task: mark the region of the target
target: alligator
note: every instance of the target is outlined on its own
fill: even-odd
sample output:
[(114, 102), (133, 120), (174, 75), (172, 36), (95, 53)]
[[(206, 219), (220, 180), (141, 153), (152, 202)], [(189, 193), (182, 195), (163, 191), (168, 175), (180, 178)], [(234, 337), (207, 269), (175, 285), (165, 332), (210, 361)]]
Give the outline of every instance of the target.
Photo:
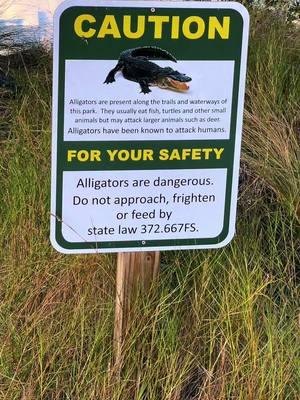
[(169, 89), (179, 91), (186, 91), (190, 88), (187, 82), (191, 81), (191, 78), (184, 74), (172, 69), (171, 67), (161, 67), (153, 62), (149, 61), (150, 59), (167, 60), (177, 62), (176, 58), (172, 54), (165, 50), (157, 47), (146, 46), (126, 50), (120, 53), (119, 59), (117, 64), (108, 74), (104, 82), (104, 83), (108, 84), (115, 81), (115, 74), (119, 71), (121, 71), (125, 79), (136, 82), (140, 85), (141, 93), (150, 93), (151, 91), (149, 86), (157, 86), (163, 89)]

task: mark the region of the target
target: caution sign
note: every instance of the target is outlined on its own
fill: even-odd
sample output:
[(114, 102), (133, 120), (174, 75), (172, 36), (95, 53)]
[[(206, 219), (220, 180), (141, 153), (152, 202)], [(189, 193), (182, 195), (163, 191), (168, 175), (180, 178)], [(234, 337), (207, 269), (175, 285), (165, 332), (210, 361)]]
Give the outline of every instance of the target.
[(56, 10), (54, 34), (53, 136), (52, 155), (51, 242), (57, 250), (67, 253), (110, 252), (201, 248), (214, 248), (226, 245), (234, 236), (236, 209), (249, 21), (247, 10), (237, 2), (137, 2), (131, 1), (87, 2), (83, 1), (67, 1)]

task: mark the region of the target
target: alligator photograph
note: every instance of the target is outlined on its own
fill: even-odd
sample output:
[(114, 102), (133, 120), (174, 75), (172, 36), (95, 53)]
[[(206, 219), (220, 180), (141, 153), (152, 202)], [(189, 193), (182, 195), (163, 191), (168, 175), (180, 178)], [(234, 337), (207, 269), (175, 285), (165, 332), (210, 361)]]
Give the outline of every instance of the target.
[(107, 84), (115, 82), (115, 76), (118, 71), (121, 71), (125, 79), (136, 82), (140, 85), (141, 93), (147, 94), (151, 92), (150, 86), (156, 86), (162, 89), (168, 89), (183, 92), (189, 89), (187, 82), (191, 82), (192, 78), (169, 67), (162, 67), (153, 62), (149, 61), (151, 59), (172, 61), (177, 62), (176, 58), (166, 50), (156, 47), (146, 46), (126, 50), (121, 53), (117, 64), (108, 74), (104, 82)]

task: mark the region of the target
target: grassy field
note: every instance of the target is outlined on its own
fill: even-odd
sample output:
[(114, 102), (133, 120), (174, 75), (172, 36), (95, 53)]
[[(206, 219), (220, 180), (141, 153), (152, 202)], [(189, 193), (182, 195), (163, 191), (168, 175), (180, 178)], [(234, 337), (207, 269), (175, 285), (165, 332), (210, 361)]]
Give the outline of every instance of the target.
[(54, 251), (49, 244), (51, 72), (50, 54), (36, 49), (36, 62), (14, 58), (10, 59), (10, 72), (18, 80), (19, 88), (16, 98), (0, 95), (1, 158), (0, 163), (0, 241), (0, 400), (16, 400), (74, 400), (230, 400), (300, 400), (300, 333), (299, 268), (300, 176), (299, 153), (300, 121), (300, 33), (274, 17), (262, 13), (253, 15), (249, 57), (237, 229), (236, 237), (226, 248), (212, 251), (166, 252), (162, 254), (162, 269), (160, 278), (147, 298), (137, 297), (124, 349), (124, 365), (120, 375), (113, 368), (112, 357), (115, 280), (115, 256), (65, 256)]

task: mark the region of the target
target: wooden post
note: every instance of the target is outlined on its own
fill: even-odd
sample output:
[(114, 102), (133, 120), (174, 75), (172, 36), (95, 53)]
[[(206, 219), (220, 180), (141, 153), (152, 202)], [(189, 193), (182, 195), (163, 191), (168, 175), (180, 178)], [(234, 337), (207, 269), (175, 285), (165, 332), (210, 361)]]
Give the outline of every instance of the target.
[(160, 252), (130, 252), (128, 253), (118, 253), (117, 264), (116, 287), (115, 319), (114, 334), (114, 350), (115, 366), (122, 366), (122, 348), (130, 317), (130, 313), (132, 297), (139, 286), (144, 291), (146, 296), (150, 288), (154, 279), (158, 276), (160, 263)]

